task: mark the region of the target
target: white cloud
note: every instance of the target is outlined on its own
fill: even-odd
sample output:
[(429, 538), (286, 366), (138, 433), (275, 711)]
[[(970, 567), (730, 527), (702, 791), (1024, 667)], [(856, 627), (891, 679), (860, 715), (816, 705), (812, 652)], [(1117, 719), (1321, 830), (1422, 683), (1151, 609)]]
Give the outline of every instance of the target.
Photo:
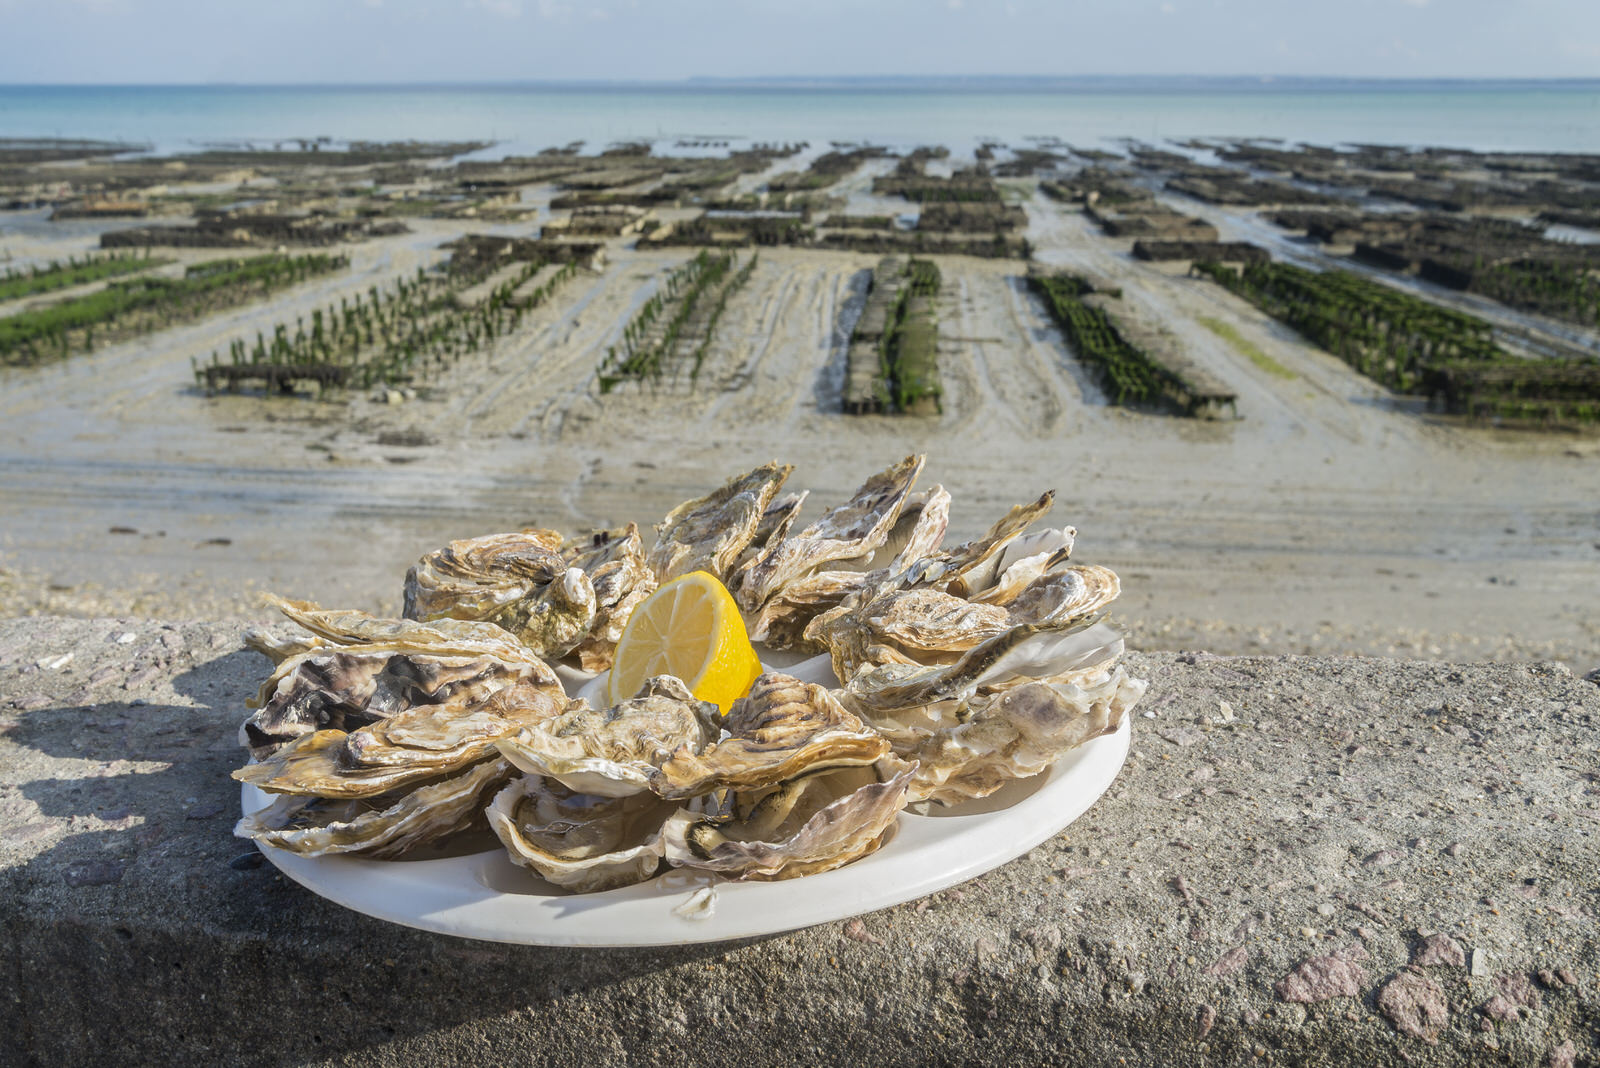
[(1429, 6), (1430, 0), (1401, 0), (1405, 5), (1420, 8)]
[(469, 0), (468, 7), (475, 7), (494, 15), (506, 18), (516, 18), (521, 16), (522, 9), (520, 0)]
[(1178, 7), (1173, 3), (1167, 2), (1161, 4), (1159, 9), (1162, 14), (1169, 15), (1176, 13)]
[(946, 5), (949, 10), (960, 10), (964, 5), (964, 0), (946, 0)]

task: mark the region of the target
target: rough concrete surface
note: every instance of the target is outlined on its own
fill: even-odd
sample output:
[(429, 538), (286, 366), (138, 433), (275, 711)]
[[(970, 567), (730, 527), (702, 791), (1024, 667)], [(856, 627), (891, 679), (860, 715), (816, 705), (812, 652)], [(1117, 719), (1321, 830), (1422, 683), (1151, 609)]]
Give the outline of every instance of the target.
[(237, 809), (235, 728), (267, 665), (239, 648), (236, 625), (33, 618), (0, 621), (0, 1063), (345, 1064), (1124, 1064), (1586, 1064), (1600, 1056), (1596, 911), (1600, 911), (1600, 688), (1556, 666), (1160, 654), (1128, 657), (1152, 685), (1135, 721), (1132, 755), (1112, 790), (1071, 828), (1019, 860), (956, 889), (855, 920), (743, 943), (642, 951), (573, 951), (482, 944), (403, 929), (334, 906), (282, 878), (229, 834)]

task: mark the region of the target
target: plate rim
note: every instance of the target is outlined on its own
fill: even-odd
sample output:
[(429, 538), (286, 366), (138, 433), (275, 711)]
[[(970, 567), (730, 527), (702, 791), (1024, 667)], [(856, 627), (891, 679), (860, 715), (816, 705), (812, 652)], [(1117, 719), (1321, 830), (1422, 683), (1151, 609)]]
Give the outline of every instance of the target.
[[(308, 858), (259, 841), (256, 847), (285, 876), (316, 895), (358, 913), (432, 933), (499, 943), (574, 948), (656, 948), (762, 938), (864, 915), (920, 898), (995, 870), (1062, 832), (1103, 796), (1123, 768), (1131, 745), (1131, 715), (1125, 713), (1117, 730), (1082, 743), (1039, 774), (1046, 780), (1020, 801), (994, 812), (949, 816), (900, 815), (895, 838), (875, 854), (833, 870), (793, 880), (738, 882), (675, 870), (638, 884), (595, 894), (530, 895), (496, 889), (482, 880), (483, 864), (510, 863), (501, 849), (435, 860), (389, 861), (347, 856)], [(917, 859), (955, 851), (969, 837), (991, 842), (995, 825), (1021, 825), (989, 848), (972, 849), (966, 860), (917, 875)], [(690, 919), (672, 912), (701, 886), (714, 886), (723, 918)], [(660, 908), (654, 924), (623, 923), (617, 937), (595, 937), (617, 926), (598, 917), (612, 907), (624, 918), (652, 905)], [(433, 892), (441, 907), (427, 911), (394, 907), (407, 890)], [(745, 898), (780, 906), (787, 897), (798, 909), (768, 908), (769, 922), (750, 922)], [(966, 825), (907, 846), (905, 840), (925, 837), (917, 826), (960, 819)], [(246, 814), (261, 807), (268, 795), (242, 783), (241, 808)], [(574, 924), (558, 902), (578, 903), (586, 921)], [(538, 922), (509, 930), (506, 917)], [(1036, 823), (1029, 819), (1036, 808), (1052, 815)], [(734, 901), (735, 918), (729, 920), (724, 895)], [(351, 893), (351, 887), (369, 889), (373, 896)], [(816, 892), (831, 887), (837, 892), (831, 897)]]

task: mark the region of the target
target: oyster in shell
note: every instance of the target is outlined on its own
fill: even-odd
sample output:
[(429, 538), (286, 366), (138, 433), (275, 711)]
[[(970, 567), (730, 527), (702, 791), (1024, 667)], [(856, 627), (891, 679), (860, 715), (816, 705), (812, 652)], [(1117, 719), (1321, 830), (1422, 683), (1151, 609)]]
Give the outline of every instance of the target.
[(950, 665), (887, 664), (862, 671), (840, 693), (840, 700), (887, 738), (900, 758), (919, 762), (910, 797), (948, 802), (985, 796), (1009, 779), (1036, 774), (1071, 748), (1099, 734), (1114, 731), (1145, 690), (1144, 682), (1129, 678), (1116, 662), (1124, 646), (1111, 628), (1098, 624), (1073, 630), (1048, 630), (1026, 625), (1014, 627), (976, 647)]
[(484, 796), (507, 779), (512, 772), (506, 761), (486, 761), (462, 773), (418, 787), (402, 794), (385, 796), (367, 803), (298, 797), (279, 798), (268, 807), (239, 820), (234, 834), (309, 857), (353, 853), (378, 858), (393, 858), (418, 845), (438, 841), (468, 827), (482, 810)]
[(765, 673), (756, 679), (747, 695), (734, 703), (722, 724), (727, 736), (703, 748), (681, 747), (656, 766), (649, 778), (651, 788), (663, 798), (682, 799), (724, 789), (754, 790), (826, 768), (872, 764), (888, 753), (889, 743), (836, 701), (825, 688), (778, 673)]
[(731, 878), (762, 880), (792, 878), (830, 870), (874, 852), (891, 836), (896, 816), (905, 806), (914, 768), (905, 768), (895, 773), (886, 766), (885, 771), (871, 766), (837, 768), (785, 781), (763, 790), (732, 794), (720, 802), (702, 797), (669, 817), (663, 829), (666, 861), (677, 867), (716, 873)]
[[(725, 582), (734, 563), (755, 538), (771, 502), (794, 468), (774, 463), (765, 464), (735, 478), (707, 496), (687, 501), (673, 509), (656, 528), (657, 539), (647, 561), (661, 583), (692, 571), (705, 570)], [(774, 519), (774, 526), (781, 521), (781, 516)]]
[(559, 715), (569, 707), (565, 697), (538, 686), (518, 685), (495, 692), (478, 706), (465, 708), (442, 705), (418, 705), (349, 733), (342, 760), (355, 766), (458, 767), (495, 755), (494, 742)]
[(882, 718), (901, 711), (926, 709), (969, 696), (983, 687), (993, 690), (1018, 680), (1051, 678), (1115, 660), (1122, 652), (1122, 641), (1111, 628), (1099, 624), (1075, 629), (1049, 629), (1026, 625), (1012, 627), (972, 648), (950, 664), (936, 665), (892, 663), (868, 668), (855, 675), (838, 694), (842, 704), (881, 731), (887, 729)]
[[(812, 573), (787, 583), (761, 608), (750, 629), (751, 639), (781, 649), (817, 648), (822, 642), (809, 628), (815, 620), (833, 610), (852, 594), (872, 587), (938, 547), (948, 524), (949, 493), (939, 485), (908, 497), (902, 513), (881, 548), (865, 556), (835, 564), (833, 568)], [(879, 555), (891, 557), (887, 568), (866, 570)]]
[(540, 662), (533, 652), (496, 624), (448, 618), (442, 618), (428, 622), (405, 618), (395, 619), (376, 617), (358, 610), (325, 610), (314, 602), (287, 599), (268, 594), (263, 600), (316, 639), (312, 648), (336, 646), (396, 645), (439, 655), (491, 655), (509, 661)]
[(563, 657), (588, 636), (598, 612), (596, 592), (584, 570), (568, 565), (562, 556), (560, 536), (548, 531), (524, 531), (455, 541), (425, 556), (406, 573), (404, 616), (411, 620), (434, 621), (447, 618), (493, 622), (508, 631), (540, 657)]
[(645, 559), (640, 533), (636, 524), (630, 523), (624, 527), (612, 530), (598, 530), (588, 537), (569, 542), (563, 553), (565, 560), (586, 575), (595, 592), (596, 614), (589, 633), (573, 650), (584, 670), (597, 672), (610, 667), (617, 642), (633, 609), (657, 587), (655, 576)]
[(924, 464), (925, 456), (913, 455), (868, 479), (848, 502), (833, 509), (798, 534), (770, 544), (738, 574), (736, 596), (744, 610), (755, 613), (786, 584), (831, 562), (861, 558), (882, 546), (899, 517), (913, 485)]
[(809, 495), (809, 490), (796, 493), (789, 493), (772, 501), (763, 512), (754, 536), (730, 569), (730, 574), (737, 574), (768, 545), (786, 537)]
[(339, 730), (322, 730), (298, 737), (266, 758), (231, 772), (234, 779), (251, 784), (266, 792), (345, 800), (371, 798), (445, 774), (453, 768), (421, 763), (364, 767), (350, 764), (346, 756), (347, 733)]
[(696, 700), (681, 680), (668, 674), (650, 678), (635, 697), (604, 710), (593, 710), (583, 701), (573, 701), (564, 713), (496, 742), (500, 753), (527, 774), (550, 777), (574, 792), (605, 797), (621, 797), (649, 790), (655, 770), (680, 750), (698, 752), (718, 737), (720, 713), (715, 704)]
[(808, 632), (828, 647), (838, 679), (851, 680), (864, 666), (888, 663), (923, 664), (948, 662), (970, 648), (1005, 631), (1010, 625), (1009, 614), (1004, 607), (977, 604), (938, 590), (926, 587), (892, 591), (877, 597), (865, 598), (851, 611), (832, 614)]
[(272, 752), (278, 745), (319, 729), (353, 730), (416, 706), (429, 705), (457, 711), (476, 706), (496, 692), (514, 686), (531, 686), (555, 696), (564, 694), (558, 679), (549, 667), (523, 649), (511, 660), (498, 655), (516, 643), (508, 641), (482, 646), (464, 643), (451, 646), (435, 645), (424, 651), (398, 643), (322, 647), (284, 660), (262, 686), (254, 702), (257, 710), (241, 725), (240, 740), (258, 759)]
[(1053, 504), (1054, 491), (1048, 491), (1032, 502), (1015, 506), (980, 538), (952, 549), (930, 554), (914, 562), (898, 580), (902, 586), (929, 584), (958, 596), (967, 597), (991, 585), (1008, 546), (1023, 534), (1031, 524), (1049, 512)]
[[(1016, 593), (1008, 591), (1002, 604), (959, 597), (932, 587), (894, 588), (892, 584), (875, 596), (865, 591), (840, 609), (819, 618), (806, 634), (828, 646), (837, 678), (850, 680), (866, 666), (894, 663), (911, 664), (947, 664), (977, 645), (1014, 627), (1061, 628), (1072, 626), (1101, 610), (1120, 593), (1118, 578), (1109, 569), (1095, 566), (1061, 566), (1036, 578)], [(1031, 573), (1033, 557), (1021, 562)], [(1061, 553), (1041, 554), (1056, 559)]]
[(1145, 682), (1129, 677), (1121, 666), (1103, 665), (1093, 671), (1055, 681), (1027, 681), (992, 694), (978, 694), (966, 699), (953, 717), (964, 721), (931, 733), (903, 755), (919, 765), (909, 793), (913, 801), (930, 800), (947, 804), (985, 797), (1013, 779), (1040, 774), (1064, 754), (1095, 737), (1115, 732), (1147, 688)]
[(575, 892), (595, 892), (640, 882), (652, 877), (663, 862), (664, 846), (661, 831), (664, 822), (678, 806), (647, 793), (614, 798), (574, 793), (558, 783), (534, 774), (516, 779), (498, 793), (487, 811), (489, 822), (513, 862), (530, 868), (549, 882)]

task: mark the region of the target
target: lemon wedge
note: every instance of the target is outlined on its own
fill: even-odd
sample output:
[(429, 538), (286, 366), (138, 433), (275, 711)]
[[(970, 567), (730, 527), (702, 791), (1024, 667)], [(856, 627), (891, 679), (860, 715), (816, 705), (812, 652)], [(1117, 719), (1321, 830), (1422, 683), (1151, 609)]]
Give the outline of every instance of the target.
[(618, 641), (609, 680), (608, 697), (613, 704), (633, 697), (648, 678), (669, 673), (683, 680), (697, 698), (717, 704), (724, 715), (738, 698), (743, 697), (762, 670), (737, 607), (725, 585), (707, 571), (694, 571), (667, 582), (634, 609)]

